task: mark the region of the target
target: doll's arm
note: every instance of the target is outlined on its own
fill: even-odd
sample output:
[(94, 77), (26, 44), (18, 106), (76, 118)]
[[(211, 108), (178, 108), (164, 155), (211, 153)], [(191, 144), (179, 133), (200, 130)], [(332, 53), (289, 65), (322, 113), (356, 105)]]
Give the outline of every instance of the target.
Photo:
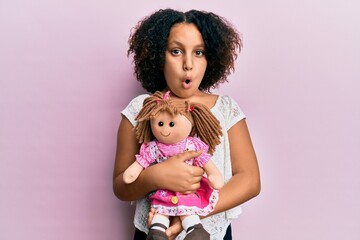
[(219, 189), (224, 185), (224, 181), (222, 176), (220, 172), (214, 163), (210, 160), (209, 160), (207, 164), (204, 165), (204, 169), (207, 175), (208, 181), (209, 179), (209, 184), (215, 189)]
[(151, 153), (151, 148), (149, 143), (143, 143), (140, 149), (139, 154), (136, 154), (136, 161), (129, 166), (124, 172), (123, 175), (123, 179), (126, 184), (129, 184), (133, 182), (138, 178), (140, 174), (144, 169), (149, 167), (151, 164), (155, 162), (155, 160)]
[(123, 174), (123, 179), (126, 184), (129, 184), (135, 181), (138, 177), (144, 168), (136, 161), (134, 163), (127, 168)]

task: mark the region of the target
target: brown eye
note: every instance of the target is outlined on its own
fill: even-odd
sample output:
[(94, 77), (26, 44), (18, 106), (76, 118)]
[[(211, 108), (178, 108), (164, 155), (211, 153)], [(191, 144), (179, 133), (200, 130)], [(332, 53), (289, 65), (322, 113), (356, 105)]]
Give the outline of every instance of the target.
[(161, 120), (158, 124), (158, 126), (162, 127), (164, 124)]
[(183, 52), (179, 49), (174, 49), (170, 51), (172, 55), (176, 56), (181, 54)]
[(175, 123), (174, 122), (170, 122), (169, 125), (170, 127), (174, 127)]
[(201, 56), (205, 55), (205, 52), (202, 50), (199, 50), (195, 51), (195, 53), (196, 56)]

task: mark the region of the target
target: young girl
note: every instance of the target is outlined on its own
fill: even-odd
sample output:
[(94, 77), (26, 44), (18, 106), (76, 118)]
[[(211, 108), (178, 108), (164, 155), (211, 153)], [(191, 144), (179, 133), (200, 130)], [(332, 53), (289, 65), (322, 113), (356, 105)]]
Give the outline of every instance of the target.
[[(184, 12), (168, 9), (157, 11), (141, 21), (136, 27), (129, 40), (130, 47), (128, 53), (134, 57), (135, 73), (137, 78), (148, 92), (162, 91), (164, 93), (171, 90), (172, 97), (206, 105), (220, 122), (223, 134), (213, 155), (212, 160), (221, 172), (226, 184), (219, 190), (219, 199), (215, 208), (208, 216), (202, 219), (202, 224), (213, 240), (226, 239), (231, 239), (230, 221), (235, 218), (242, 212), (239, 205), (259, 194), (260, 190), (260, 176), (256, 157), (243, 113), (236, 102), (230, 97), (211, 94), (209, 90), (226, 81), (228, 76), (234, 68), (234, 62), (241, 47), (241, 41), (239, 35), (230, 23), (216, 14), (193, 10)], [(149, 212), (149, 203), (146, 199), (147, 194), (157, 189), (165, 189), (186, 194), (193, 193), (199, 188), (204, 170), (199, 167), (188, 165), (185, 161), (200, 155), (202, 151), (188, 151), (174, 156), (163, 162), (144, 169), (136, 180), (130, 184), (126, 184), (123, 179), (123, 173), (135, 160), (135, 156), (139, 151), (140, 146), (133, 129), (136, 124), (135, 118), (142, 107), (143, 101), (150, 95), (144, 94), (133, 99), (122, 112), (123, 117), (119, 126), (117, 150), (114, 171), (114, 193), (120, 199), (126, 201), (137, 200), (134, 222), (136, 228), (135, 239), (145, 239), (148, 231), (147, 219), (153, 217), (153, 212)], [(166, 232), (169, 239), (184, 239), (185, 233), (177, 216), (173, 218)]]

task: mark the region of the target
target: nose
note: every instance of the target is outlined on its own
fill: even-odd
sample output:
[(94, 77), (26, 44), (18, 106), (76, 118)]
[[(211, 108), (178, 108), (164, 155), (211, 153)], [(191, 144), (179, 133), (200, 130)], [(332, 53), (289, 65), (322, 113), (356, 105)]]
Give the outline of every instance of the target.
[(183, 67), (184, 71), (189, 71), (193, 69), (193, 67), (192, 56), (186, 55), (184, 60)]
[(186, 71), (188, 71), (192, 70), (192, 67), (189, 67), (185, 66), (184, 69)]

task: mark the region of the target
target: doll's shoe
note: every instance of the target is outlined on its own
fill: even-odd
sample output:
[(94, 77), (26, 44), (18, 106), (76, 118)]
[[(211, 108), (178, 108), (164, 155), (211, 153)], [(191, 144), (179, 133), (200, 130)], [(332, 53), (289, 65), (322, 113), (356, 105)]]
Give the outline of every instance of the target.
[[(163, 224), (157, 223), (155, 223), (151, 225), (146, 240), (168, 240), (168, 238), (164, 232), (167, 228)], [(164, 230), (164, 231), (160, 230), (156, 229), (157, 228), (163, 228)], [(155, 226), (156, 228), (154, 229)]]
[(187, 234), (184, 240), (210, 240), (210, 234), (203, 228), (202, 224), (197, 224), (193, 226), (188, 228), (187, 230)]

